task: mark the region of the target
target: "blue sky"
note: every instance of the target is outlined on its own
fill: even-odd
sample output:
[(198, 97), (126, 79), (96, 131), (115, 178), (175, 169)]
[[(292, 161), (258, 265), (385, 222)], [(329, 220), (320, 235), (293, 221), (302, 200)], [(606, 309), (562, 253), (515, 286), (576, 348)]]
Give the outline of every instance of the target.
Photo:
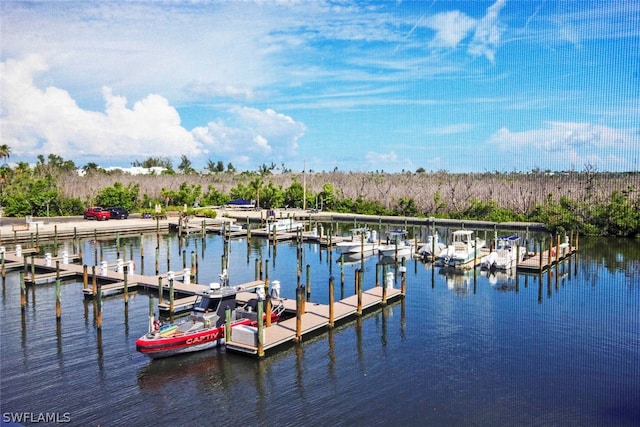
[(37, 155), (54, 153), (81, 166), (93, 161), (101, 166), (130, 166), (132, 161), (161, 156), (172, 158), (175, 167), (185, 154), (195, 168), (204, 168), (208, 161), (231, 163), (239, 170), (256, 170), (264, 164), (292, 169), (395, 172), (416, 170), (461, 172), (555, 170), (639, 171), (640, 163), (640, 1), (566, 1), (504, 0), (486, 1), (345, 1), (43, 2), (0, 2), (1, 89), (0, 120), (2, 143), (11, 146), (11, 161), (35, 162)]

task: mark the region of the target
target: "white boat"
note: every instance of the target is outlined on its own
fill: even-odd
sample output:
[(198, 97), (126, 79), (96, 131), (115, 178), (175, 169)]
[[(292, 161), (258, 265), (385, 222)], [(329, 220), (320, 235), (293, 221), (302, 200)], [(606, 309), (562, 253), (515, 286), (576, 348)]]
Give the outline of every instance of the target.
[(526, 254), (526, 247), (519, 245), (520, 237), (516, 235), (512, 235), (508, 236), (501, 236), (495, 239), (495, 250), (486, 256), (482, 257), (480, 265), (482, 269), (493, 270), (507, 270), (516, 266), (519, 262), (523, 261)]
[(418, 250), (418, 254), (423, 260), (428, 261), (433, 261), (440, 252), (448, 246), (444, 243), (439, 241), (439, 237), (437, 233), (428, 236), (426, 242), (422, 243)]
[(276, 233), (281, 232), (293, 232), (304, 229), (304, 222), (297, 221), (292, 218), (285, 218), (287, 219), (272, 220), (268, 220), (265, 227), (261, 230), (272, 234), (275, 228)]
[(414, 243), (407, 236), (406, 230), (391, 230), (387, 232), (387, 244), (382, 244), (378, 246), (378, 251), (381, 256), (386, 257), (408, 258), (413, 256), (414, 248)]
[(335, 245), (338, 252), (345, 255), (361, 255), (368, 256), (373, 254), (378, 249), (377, 232), (364, 227), (365, 228), (355, 228), (351, 230), (351, 240), (339, 242)]
[(479, 253), (481, 248), (485, 246), (485, 241), (476, 237), (474, 239), (472, 230), (457, 230), (452, 233), (452, 242), (438, 254), (436, 261), (438, 265), (456, 268), (462, 267), (474, 261), (476, 257)]

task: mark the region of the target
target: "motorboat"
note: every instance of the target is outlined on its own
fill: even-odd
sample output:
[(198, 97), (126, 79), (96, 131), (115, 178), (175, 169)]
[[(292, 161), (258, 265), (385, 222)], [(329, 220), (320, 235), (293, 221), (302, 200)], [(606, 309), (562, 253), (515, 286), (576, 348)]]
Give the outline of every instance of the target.
[(495, 239), (495, 250), (488, 254), (482, 257), (480, 264), (482, 269), (491, 270), (508, 270), (515, 266), (522, 261), (523, 261), (526, 254), (526, 248), (520, 245), (520, 237), (516, 235), (511, 235), (507, 236), (500, 236)]
[(473, 230), (461, 229), (463, 230), (457, 230), (452, 233), (452, 240), (450, 244), (439, 253), (436, 259), (436, 263), (441, 266), (447, 267), (460, 268), (465, 266), (475, 260), (479, 253), (481, 248), (485, 246), (485, 241), (473, 236)]
[(377, 235), (377, 231), (364, 227), (351, 229), (351, 240), (344, 241), (336, 243), (335, 246), (338, 252), (346, 256), (349, 255), (357, 255), (368, 256), (374, 254), (378, 248)]
[(268, 233), (279, 232), (295, 232), (304, 229), (304, 223), (300, 221), (295, 220), (292, 218), (287, 218), (285, 219), (271, 219), (266, 222), (266, 226), (261, 230)]
[(434, 261), (437, 255), (444, 249), (448, 246), (444, 243), (439, 241), (439, 237), (437, 233), (428, 236), (426, 242), (422, 243), (419, 248), (417, 254), (425, 261)]
[(384, 257), (405, 258), (412, 257), (414, 250), (414, 243), (407, 236), (407, 230), (398, 229), (396, 230), (391, 230), (387, 231), (387, 243), (379, 245), (378, 250), (379, 254)]
[[(148, 332), (136, 340), (136, 350), (152, 358), (162, 358), (190, 352), (205, 350), (224, 344), (226, 317), (226, 311), (230, 310), (230, 325), (232, 329), (241, 325), (254, 326), (258, 325), (258, 301), (266, 301), (264, 288), (261, 284), (255, 287), (256, 297), (243, 304), (238, 303), (236, 298), (237, 294), (251, 289), (236, 286), (232, 287), (226, 284), (212, 283), (207, 290), (199, 291), (192, 312), (189, 316), (178, 323), (164, 325), (156, 318), (150, 315)], [(271, 322), (277, 322), (284, 311), (283, 301), (279, 297), (279, 281), (273, 281), (270, 296), (273, 306), (271, 317)]]

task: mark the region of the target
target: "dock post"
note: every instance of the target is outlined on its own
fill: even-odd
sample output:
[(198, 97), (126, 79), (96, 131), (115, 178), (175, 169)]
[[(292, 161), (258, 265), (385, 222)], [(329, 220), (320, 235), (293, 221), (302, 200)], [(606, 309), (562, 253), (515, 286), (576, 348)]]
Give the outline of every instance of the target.
[(362, 315), (362, 295), (364, 275), (364, 271), (361, 267), (361, 269), (359, 269), (357, 275), (358, 275), (357, 288), (357, 313), (358, 315)]
[(254, 278), (256, 281), (259, 280), (259, 262), (260, 262), (258, 258), (255, 259), (254, 268), (255, 266)]
[(182, 254), (182, 266), (183, 270), (186, 269), (186, 251), (187, 250), (183, 249)]
[(344, 254), (341, 254), (340, 259), (340, 263), (341, 281), (341, 288), (344, 288), (345, 279), (344, 268)]
[(380, 277), (380, 273), (381, 265), (379, 261), (377, 264), (376, 262), (375, 277), (375, 285), (376, 287), (380, 286), (380, 280), (379, 282)]
[(158, 279), (158, 291), (159, 301), (158, 299), (159, 304), (162, 303), (163, 299), (163, 291), (162, 276), (159, 276)]
[(406, 293), (406, 265), (405, 267), (406, 260), (404, 256), (402, 259), (400, 271), (401, 273), (401, 294), (404, 296)]
[(96, 265), (92, 266), (92, 291), (94, 297), (97, 293), (97, 282), (96, 269)]
[(23, 313), (26, 309), (26, 287), (25, 282), (24, 273), (22, 270), (20, 273), (20, 300), (21, 310)]
[(296, 334), (295, 338), (297, 342), (301, 342), (302, 338), (301, 334), (302, 312), (302, 291), (300, 287), (296, 287)]
[(382, 285), (382, 298), (381, 303), (382, 305), (386, 305), (387, 295), (387, 286), (386, 279), (384, 279)]
[(98, 330), (102, 330), (102, 298), (101, 285), (99, 284), (97, 288), (96, 299), (96, 309), (97, 313), (96, 318), (96, 326)]
[(307, 301), (310, 301), (311, 291), (310, 272), (310, 268), (311, 268), (309, 264), (307, 264), (306, 267), (306, 297)]
[(34, 258), (35, 260), (35, 256), (33, 253), (31, 256), (31, 272), (32, 282), (35, 286), (35, 263)]
[(258, 301), (257, 310), (257, 322), (258, 320), (257, 331), (258, 335), (257, 340), (257, 351), (258, 357), (264, 357), (264, 338), (263, 305), (263, 301)]
[(270, 327), (271, 325), (271, 319), (272, 307), (271, 298), (267, 296), (266, 301), (266, 307), (265, 311), (266, 323), (265, 327)]
[(166, 246), (166, 251), (167, 267), (167, 271), (171, 270), (170, 265), (170, 244), (167, 243)]
[(174, 278), (170, 279), (169, 294), (169, 309), (171, 314), (173, 314), (174, 310)]
[(61, 281), (58, 277), (58, 279), (56, 279), (55, 289), (56, 303), (56, 320), (59, 322), (61, 319)]
[(88, 267), (85, 263), (83, 266), (83, 290), (89, 289), (88, 288)]
[(225, 311), (225, 328), (224, 333), (225, 341), (226, 343), (230, 342), (232, 338), (231, 327), (231, 310), (232, 309), (228, 308)]
[(329, 279), (329, 324), (328, 322), (329, 327), (333, 328), (334, 326), (334, 278), (332, 275)]
[(1, 260), (1, 262), (0, 273), (2, 277), (2, 283), (3, 289), (4, 289), (6, 282), (6, 275), (5, 256), (4, 248), (3, 246), (0, 254)]
[(558, 233), (556, 236), (556, 263), (558, 263), (562, 256), (562, 254), (560, 254), (560, 236)]
[(359, 274), (360, 268), (356, 269), (354, 276), (354, 294), (357, 294), (358, 290), (359, 278), (360, 278)]
[(128, 268), (125, 264), (123, 272), (124, 290), (124, 302), (125, 306), (127, 306), (129, 301), (128, 288)]
[(195, 261), (195, 251), (192, 250), (191, 253), (191, 271), (190, 273), (193, 278), (195, 278), (196, 274)]

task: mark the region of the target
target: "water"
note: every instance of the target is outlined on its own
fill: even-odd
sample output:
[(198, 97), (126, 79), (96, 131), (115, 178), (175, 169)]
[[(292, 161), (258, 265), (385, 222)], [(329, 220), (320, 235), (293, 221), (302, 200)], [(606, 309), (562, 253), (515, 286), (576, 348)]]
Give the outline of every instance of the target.
[[(76, 425), (313, 425), (317, 426), (360, 425), (640, 425), (640, 244), (626, 240), (582, 239), (579, 255), (550, 276), (488, 277), (480, 272), (448, 277), (417, 261), (407, 263), (406, 299), (322, 334), (258, 360), (217, 349), (153, 362), (135, 351), (135, 340), (147, 330), (148, 294), (138, 291), (125, 308), (122, 296), (103, 299), (103, 332), (96, 330), (93, 302), (83, 302), (80, 282), (65, 282), (62, 287), (62, 321), (55, 322), (55, 285), (44, 285), (28, 290), (27, 309), (20, 313), (18, 273), (9, 273), (0, 300), (0, 355), (2, 423), (14, 417), (35, 421), (47, 416)], [(281, 280), (283, 297), (294, 298), (297, 277), (295, 245), (280, 243), (275, 254), (256, 238), (249, 249), (245, 241), (231, 242), (231, 284), (254, 280), (256, 258), (269, 259), (269, 279)], [(182, 249), (190, 267), (192, 250), (198, 257), (200, 283), (216, 281), (221, 267), (222, 245), (220, 237), (211, 235), (204, 241), (193, 236), (179, 249), (177, 236), (164, 237), (160, 246), (160, 271), (165, 272), (168, 246), (173, 270), (182, 270)], [(336, 297), (352, 296), (356, 264), (344, 266), (345, 282), (341, 287), (340, 265), (316, 246), (305, 243), (301, 283), (306, 284), (306, 265), (311, 269), (311, 301), (328, 302), (328, 278), (332, 274), (336, 281)], [(154, 273), (156, 236), (144, 236), (145, 272)], [(140, 270), (140, 238), (120, 240), (128, 259), (131, 245)], [(365, 260), (365, 284), (371, 288), (375, 277), (375, 259)], [(103, 241), (102, 253), (109, 262), (115, 261), (115, 241)], [(94, 264), (93, 242), (83, 242), (84, 263)]]

